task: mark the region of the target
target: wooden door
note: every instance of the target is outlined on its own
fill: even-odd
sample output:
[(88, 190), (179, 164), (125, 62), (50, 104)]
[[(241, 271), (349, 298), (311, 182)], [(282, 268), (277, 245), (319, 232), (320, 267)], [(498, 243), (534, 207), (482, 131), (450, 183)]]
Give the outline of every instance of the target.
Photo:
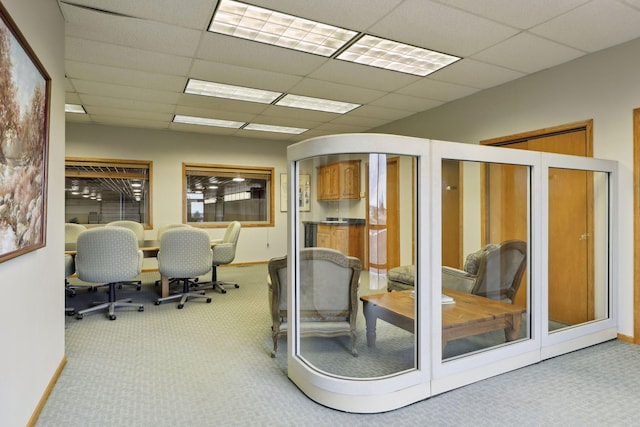
[(456, 160), (443, 160), (442, 165), (442, 265), (449, 266), (455, 268), (460, 268), (462, 264), (461, 211), (460, 197), (461, 193), (460, 172), (460, 161)]
[[(571, 325), (585, 322), (594, 318), (593, 289), (592, 241), (591, 194), (591, 173), (559, 169), (552, 169), (549, 173), (549, 274), (547, 280), (549, 292), (549, 319)], [(527, 200), (525, 194), (517, 190), (526, 184), (526, 176), (519, 166), (490, 164), (487, 178), (486, 225), (488, 229), (484, 234), (490, 243), (512, 239), (527, 240), (526, 223)], [(503, 141), (499, 144), (504, 147), (585, 156), (590, 155), (590, 127), (579, 128), (533, 136), (513, 143)], [(523, 282), (514, 303), (526, 306), (526, 286)], [(492, 209), (501, 209), (500, 215), (491, 215)]]

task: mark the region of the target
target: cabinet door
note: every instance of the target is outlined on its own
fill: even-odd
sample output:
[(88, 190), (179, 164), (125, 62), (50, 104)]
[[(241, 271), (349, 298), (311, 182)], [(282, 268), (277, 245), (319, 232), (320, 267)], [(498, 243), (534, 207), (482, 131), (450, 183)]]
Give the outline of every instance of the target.
[(317, 186), (318, 200), (337, 200), (339, 197), (339, 172), (337, 164), (320, 167), (318, 170), (318, 182)]
[(360, 162), (347, 162), (339, 164), (340, 174), (340, 198), (345, 199), (358, 199), (360, 196)]
[(331, 230), (329, 226), (319, 225), (317, 229), (317, 236), (316, 234), (317, 242), (317, 247), (332, 248), (331, 237)]
[(342, 226), (337, 226), (333, 228), (331, 235), (333, 248), (341, 252), (346, 255), (350, 255), (349, 250), (350, 250), (349, 239), (349, 231), (348, 227)]

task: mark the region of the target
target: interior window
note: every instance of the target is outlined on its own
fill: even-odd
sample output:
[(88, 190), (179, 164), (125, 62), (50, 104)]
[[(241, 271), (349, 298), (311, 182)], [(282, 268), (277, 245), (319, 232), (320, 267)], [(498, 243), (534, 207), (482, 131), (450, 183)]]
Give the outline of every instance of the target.
[(70, 222), (84, 224), (103, 224), (119, 220), (130, 220), (142, 223), (147, 227), (151, 227), (151, 187), (152, 161), (134, 160), (91, 159), (65, 158), (65, 222)]
[(197, 226), (210, 227), (226, 227), (230, 221), (240, 221), (243, 225), (266, 226), (273, 226), (274, 222), (273, 191), (273, 181), (274, 169), (266, 167), (195, 164), (183, 163), (183, 218), (186, 223)]

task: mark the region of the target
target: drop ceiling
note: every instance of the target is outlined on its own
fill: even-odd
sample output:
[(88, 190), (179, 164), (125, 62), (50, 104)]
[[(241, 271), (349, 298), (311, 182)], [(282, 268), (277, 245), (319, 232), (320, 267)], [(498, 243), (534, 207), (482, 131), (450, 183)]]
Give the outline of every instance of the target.
[[(213, 33), (207, 30), (216, 7), (217, 0), (58, 0), (65, 22), (66, 103), (83, 105), (88, 114), (66, 114), (66, 122), (87, 122), (107, 125), (195, 132), (293, 142), (325, 134), (363, 132), (466, 96), (640, 37), (640, 0), (333, 0), (311, 1), (289, 0), (251, 0), (246, 3), (460, 57), (460, 61), (425, 77), (420, 77), (338, 60)], [(346, 102), (363, 104), (345, 115), (210, 97), (183, 93), (189, 78)], [(298, 135), (173, 123), (174, 115), (181, 115), (309, 129)]]

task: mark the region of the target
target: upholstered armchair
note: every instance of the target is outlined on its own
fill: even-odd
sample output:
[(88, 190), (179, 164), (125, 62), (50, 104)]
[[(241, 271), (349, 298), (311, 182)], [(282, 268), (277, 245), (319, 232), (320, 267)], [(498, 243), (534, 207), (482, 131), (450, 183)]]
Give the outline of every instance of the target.
[[(113, 221), (106, 224), (107, 227), (119, 227), (128, 229), (134, 232), (136, 236), (137, 240), (140, 245), (144, 240), (144, 228), (143, 224), (135, 221), (125, 220), (120, 220), (118, 221)], [(119, 289), (124, 285), (136, 286), (136, 290), (140, 291), (142, 286), (141, 281), (138, 280), (134, 281), (126, 281), (119, 284)]]
[[(300, 251), (300, 322), (300, 337), (318, 336), (323, 337), (350, 336), (351, 342), (351, 353), (357, 357), (356, 342), (356, 324), (358, 305), (357, 293), (362, 264), (358, 258), (346, 256), (338, 251), (326, 248), (305, 248)], [(272, 334), (274, 347), (270, 357), (275, 357), (277, 350), (279, 337), (287, 334), (287, 257), (281, 257), (270, 260), (268, 266), (269, 304), (272, 320)]]
[(497, 245), (489, 244), (476, 252), (468, 255), (462, 270), (444, 266), (442, 272), (443, 287), (462, 291), (504, 302), (513, 303), (516, 294), (522, 281), (523, 274), (526, 268), (527, 246), (524, 241), (516, 240), (508, 240)]
[[(519, 287), (526, 267), (526, 255), (527, 247), (526, 242), (518, 240), (510, 240), (497, 244), (489, 244), (477, 251), (468, 255), (462, 270), (446, 266), (442, 266), (442, 287), (470, 293), (505, 302), (512, 303)], [(388, 290), (400, 290), (413, 289), (415, 277), (415, 266), (407, 265), (394, 268), (389, 271), (388, 282)]]

